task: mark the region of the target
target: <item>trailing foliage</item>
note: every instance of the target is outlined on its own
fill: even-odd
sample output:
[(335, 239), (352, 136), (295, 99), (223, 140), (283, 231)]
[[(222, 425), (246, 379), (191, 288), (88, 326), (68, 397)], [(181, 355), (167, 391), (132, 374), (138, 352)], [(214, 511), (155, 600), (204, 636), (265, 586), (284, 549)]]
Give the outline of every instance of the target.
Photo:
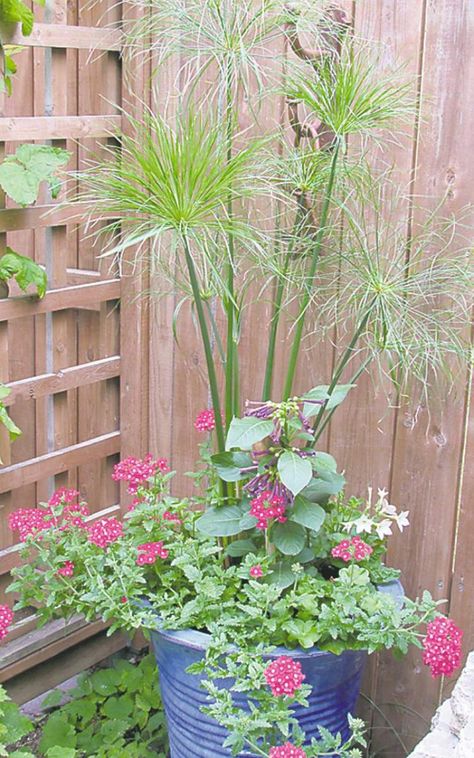
[(0, 258), (0, 280), (7, 281), (13, 278), (25, 293), (30, 285), (35, 286), (39, 299), (45, 296), (47, 285), (47, 276), (45, 270), (29, 258), (21, 255), (10, 248), (6, 247), (5, 252)]
[(7, 195), (20, 205), (24, 207), (33, 203), (37, 200), (40, 184), (44, 181), (48, 183), (53, 199), (57, 196), (61, 185), (56, 176), (56, 171), (67, 163), (71, 154), (66, 150), (45, 145), (24, 144), (19, 146), (14, 154), (6, 156), (0, 166), (0, 185)]
[[(22, 432), (10, 417), (3, 401), (11, 392), (10, 388), (1, 383), (0, 384), (0, 422), (6, 429), (11, 441), (15, 440)], [(0, 465), (2, 462), (1, 457), (0, 459)]]
[[(34, 14), (30, 7), (21, 0), (0, 0), (0, 24), (6, 25), (15, 24), (21, 24), (21, 31), (24, 36), (29, 36), (33, 30), (34, 22)], [(12, 77), (17, 71), (17, 67), (13, 57), (24, 49), (20, 46), (5, 44), (0, 38), (0, 47), (3, 63), (0, 78), (0, 92), (5, 91), (8, 95), (12, 95)], [(46, 0), (34, 0), (38, 5), (44, 6)]]

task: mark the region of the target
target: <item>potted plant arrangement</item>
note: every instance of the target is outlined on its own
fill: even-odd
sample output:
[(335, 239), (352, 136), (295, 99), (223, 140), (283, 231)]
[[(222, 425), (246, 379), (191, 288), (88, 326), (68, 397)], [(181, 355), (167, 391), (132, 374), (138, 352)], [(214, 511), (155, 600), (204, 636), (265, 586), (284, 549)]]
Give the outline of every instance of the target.
[[(387, 536), (408, 526), (408, 512), (392, 506), (384, 489), (364, 500), (344, 494), (345, 479), (333, 457), (320, 449), (323, 430), (363, 372), (378, 366), (401, 388), (411, 374), (428, 388), (431, 374), (447, 356), (464, 361), (463, 325), (469, 310), (469, 279), (464, 250), (444, 251), (454, 222), (432, 218), (412, 237), (409, 260), (404, 236), (385, 226), (382, 203), (390, 177), (369, 170), (368, 151), (410, 111), (407, 86), (396, 72), (380, 73), (369, 50), (351, 37), (341, 13), (322, 14), (312, 3), (203, 2), (159, 2), (130, 30), (131, 52), (152, 24), (153, 58), (163, 63), (179, 47), (185, 57), (179, 72), (182, 92), (176, 126), (153, 112), (131, 122), (121, 148), (81, 177), (84, 198), (124, 224), (120, 241), (109, 246), (111, 256), (149, 255), (165, 277), (192, 302), (206, 360), (211, 405), (197, 417), (194, 427), (205, 435), (192, 499), (168, 494), (173, 473), (163, 458), (128, 458), (115, 466), (114, 479), (126, 482), (132, 502), (124, 518), (91, 519), (77, 492), (61, 489), (45, 504), (11, 514), (10, 525), (24, 542), (26, 562), (16, 571), (10, 590), (20, 595), (18, 607), (35, 604), (42, 620), (79, 612), (91, 619), (100, 616), (114, 629), (149, 629), (157, 658), (170, 736), (171, 758), (202, 758), (233, 755), (308, 758), (321, 755), (361, 756), (362, 724), (352, 716), (367, 653), (387, 647), (400, 655), (416, 644), (434, 676), (452, 673), (460, 664), (461, 631), (439, 612), (429, 592), (415, 600), (404, 597), (396, 570), (383, 565)], [(273, 40), (284, 32), (294, 53), (284, 84), (293, 148), (279, 129), (255, 141), (239, 130), (239, 101), (255, 87), (262, 99), (279, 93), (261, 74)], [(270, 317), (254, 325), (268, 346), (261, 397), (241, 401), (239, 358), (242, 332), (256, 299), (268, 298)], [(328, 382), (295, 394), (294, 383), (303, 339), (324, 337), (324, 323), (339, 326), (343, 350)], [(318, 44), (312, 53), (299, 43), (301, 30), (311, 31)], [(292, 323), (281, 361), (277, 351), (289, 317)], [(269, 210), (266, 224), (252, 211), (257, 203)], [(216, 61), (217, 80), (207, 88), (206, 73)], [(281, 398), (275, 398), (275, 384), (284, 375)], [(250, 109), (258, 123), (258, 103)], [(100, 226), (116, 231), (116, 222)]]

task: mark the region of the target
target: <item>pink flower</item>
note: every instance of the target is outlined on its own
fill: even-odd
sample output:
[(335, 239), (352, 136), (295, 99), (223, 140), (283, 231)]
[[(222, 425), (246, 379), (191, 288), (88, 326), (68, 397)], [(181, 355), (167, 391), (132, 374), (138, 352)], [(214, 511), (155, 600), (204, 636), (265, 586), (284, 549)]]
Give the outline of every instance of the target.
[(14, 616), (13, 611), (6, 605), (0, 605), (0, 640), (6, 636), (8, 632), (8, 628), (11, 624), (13, 620)]
[(250, 514), (257, 519), (256, 528), (263, 530), (268, 528), (269, 521), (275, 519), (283, 524), (287, 519), (285, 516), (286, 502), (284, 498), (279, 496), (274, 495), (269, 491), (266, 490), (251, 500)]
[(269, 754), (269, 758), (307, 758), (307, 754), (304, 750), (293, 745), (289, 742), (288, 742), (281, 746), (271, 748)]
[(58, 569), (56, 573), (61, 576), (68, 577), (69, 577), (73, 576), (74, 572), (74, 568), (75, 566), (73, 562), (69, 561), (65, 561), (65, 563)]
[[(61, 514), (54, 514), (52, 508), (51, 504), (46, 507), (41, 507), (34, 509), (19, 509), (9, 515), (9, 526), (12, 531), (18, 531), (20, 540), (25, 541), (27, 537), (32, 536), (40, 532), (50, 528), (58, 528), (62, 531), (72, 526), (81, 528), (85, 527), (84, 517), (89, 515), (89, 510), (86, 505), (59, 500), (54, 505), (64, 503)], [(67, 490), (68, 493), (77, 492), (74, 490)]]
[(157, 542), (152, 542), (144, 543), (137, 548), (139, 552), (136, 561), (137, 565), (143, 565), (155, 563), (158, 557), (165, 559), (169, 557), (169, 551), (163, 547), (163, 541), (159, 541)]
[(28, 537), (50, 526), (46, 521), (45, 516), (51, 511), (39, 508), (37, 509), (25, 509), (21, 508), (10, 514), (8, 521), (9, 527), (12, 531), (18, 531), (20, 540), (23, 541)]
[(99, 519), (87, 526), (88, 536), (88, 541), (104, 549), (110, 544), (116, 541), (123, 536), (123, 528), (122, 523), (113, 517)]
[(331, 549), (331, 553), (332, 557), (341, 559), (345, 562), (349, 562), (351, 560), (361, 561), (370, 555), (374, 550), (358, 536), (354, 536), (350, 541), (346, 539), (341, 541), (338, 545)]
[(180, 525), (183, 523), (181, 519), (175, 514), (173, 514), (169, 511), (165, 511), (163, 514), (163, 519), (172, 522), (177, 523), (175, 524)]
[(128, 598), (126, 596), (122, 596), (120, 599), (120, 601), (123, 605), (124, 604), (128, 602)]
[(451, 620), (443, 616), (439, 616), (427, 625), (427, 633), (423, 643), (423, 663), (430, 667), (433, 678), (443, 675), (451, 675), (461, 664), (461, 655), (463, 631)]
[(148, 479), (154, 477), (157, 472), (165, 473), (169, 472), (168, 462), (165, 458), (161, 458), (154, 460), (151, 454), (147, 454), (144, 459), (138, 459), (134, 457), (129, 457), (121, 461), (114, 466), (112, 477), (115, 481), (128, 481), (128, 493), (135, 494), (140, 486), (145, 485)]
[(195, 429), (200, 432), (210, 432), (214, 430), (216, 426), (214, 410), (210, 409), (200, 411), (196, 419), (194, 425)]
[(251, 577), (255, 578), (259, 578), (263, 576), (263, 571), (262, 566), (258, 564), (252, 567), (251, 566), (249, 573)]
[(266, 667), (264, 674), (267, 684), (269, 685), (274, 696), (282, 696), (286, 695), (291, 696), (299, 689), (305, 677), (303, 673), (299, 662), (287, 656), (280, 656)]
[(56, 490), (48, 502), (49, 506), (56, 506), (62, 504), (68, 504), (72, 503), (79, 497), (80, 493), (75, 489), (70, 489), (63, 487)]

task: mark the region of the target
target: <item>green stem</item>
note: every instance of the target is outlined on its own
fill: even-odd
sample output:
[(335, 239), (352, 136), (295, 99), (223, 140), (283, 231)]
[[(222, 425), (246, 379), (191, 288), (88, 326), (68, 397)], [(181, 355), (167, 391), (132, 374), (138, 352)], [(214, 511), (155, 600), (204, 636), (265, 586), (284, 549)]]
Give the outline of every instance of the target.
[[(323, 417), (326, 411), (327, 404), (345, 368), (353, 356), (355, 348), (359, 339), (365, 328), (371, 313), (375, 300), (373, 300), (356, 329), (350, 343), (344, 352), (335, 370), (328, 388), (328, 398), (318, 411), (313, 428), (313, 432), (316, 432), (319, 428)], [(357, 371), (355, 376), (348, 382), (351, 383), (361, 374), (363, 369), (358, 373)], [(314, 439), (310, 446), (314, 446), (316, 441), (320, 436), (321, 431)], [(331, 409), (331, 416), (334, 410), (335, 409)], [(328, 424), (325, 421), (325, 426)]]
[[(238, 399), (235, 394), (236, 387), (235, 376), (238, 371), (238, 358), (237, 347), (235, 339), (236, 313), (234, 278), (234, 260), (235, 254), (233, 233), (229, 230), (228, 239), (227, 286), (226, 301), (227, 329), (227, 346), (225, 380), (225, 409), (226, 425), (228, 429), (234, 413), (238, 413)], [(227, 161), (231, 161), (233, 145), (233, 117), (232, 78), (232, 65), (228, 62), (226, 76), (226, 127)], [(232, 219), (233, 213), (232, 196), (230, 192), (227, 198), (227, 210), (228, 220)]]
[[(318, 431), (313, 440), (310, 447), (314, 446), (321, 436), (324, 430), (329, 423), (331, 419), (333, 414), (337, 408), (337, 406), (327, 412), (323, 422), (319, 426)], [(373, 355), (369, 355), (363, 362), (359, 368), (351, 378), (349, 381), (349, 384), (353, 384), (359, 377), (367, 367), (373, 359)]]
[(191, 284), (205, 354), (210, 390), (215, 417), (217, 441), (219, 452), (225, 452), (225, 442), (219, 393), (214, 361), (208, 328), (204, 312), (203, 301), (201, 297), (198, 280), (187, 237), (182, 235), (185, 257)]
[(209, 318), (209, 321), (211, 325), (212, 332), (214, 336), (216, 346), (222, 363), (225, 364), (225, 354), (221, 338), (215, 319), (210, 302), (206, 299), (205, 303)]
[(321, 214), (320, 224), (317, 232), (315, 236), (314, 245), (309, 272), (308, 272), (306, 292), (303, 296), (299, 313), (296, 324), (288, 366), (286, 379), (283, 394), (284, 401), (290, 397), (294, 380), (302, 337), (306, 312), (309, 305), (314, 287), (314, 280), (324, 238), (335, 179), (340, 145), (339, 140), (334, 147), (329, 178)]
[(278, 279), (275, 294), (273, 305), (273, 311), (270, 324), (270, 330), (268, 344), (264, 382), (262, 394), (262, 400), (266, 401), (271, 399), (275, 353), (278, 328), (282, 307), (283, 296), (285, 287), (285, 279), (288, 272), (290, 262), (298, 234), (303, 224), (304, 216), (301, 219), (302, 206), (299, 202), (297, 209), (297, 213), (290, 242), (283, 263), (283, 269)]

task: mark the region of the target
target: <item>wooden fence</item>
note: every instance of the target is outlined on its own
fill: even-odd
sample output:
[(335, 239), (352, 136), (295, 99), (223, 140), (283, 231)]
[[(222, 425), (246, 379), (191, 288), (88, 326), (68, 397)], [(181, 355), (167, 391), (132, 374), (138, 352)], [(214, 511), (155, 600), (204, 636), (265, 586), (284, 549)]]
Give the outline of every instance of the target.
[[(136, 296), (144, 289), (160, 292), (160, 278), (143, 270), (122, 279), (99, 263), (84, 225), (66, 225), (61, 211), (44, 214), (51, 202), (46, 196), (32, 209), (5, 208), (0, 211), (0, 242), (46, 265), (50, 282), (47, 296), (39, 302), (23, 297), (0, 301), (0, 380), (11, 385), (10, 411), (24, 433), (11, 449), (11, 458), (0, 471), (0, 598), (18, 554), (6, 524), (9, 511), (46, 499), (54, 486), (77, 486), (97, 515), (120, 509), (120, 494), (110, 479), (111, 468), (119, 454), (151, 452), (167, 456), (180, 471), (190, 470), (197, 456), (198, 437), (192, 430), (192, 419), (207, 403), (204, 361), (189, 311), (181, 314), (179, 347), (173, 340), (170, 327), (174, 304), (170, 298), (143, 300)], [(465, 630), (465, 651), (474, 648), (474, 554), (469, 544), (474, 534), (474, 513), (469, 501), (473, 471), (466, 466), (473, 444), (469, 431), (470, 377), (462, 374), (456, 388), (442, 404), (427, 410), (414, 390), (406, 404), (389, 408), (385, 388), (377, 389), (368, 378), (361, 379), (343, 414), (335, 416), (324, 443), (345, 470), (351, 492), (363, 495), (368, 485), (389, 487), (392, 502), (410, 511), (411, 527), (402, 537), (392, 539), (389, 561), (403, 568), (406, 591), (413, 596), (426, 587), (438, 598), (449, 598), (449, 613)], [(418, 108), (403, 144), (387, 148), (384, 161), (395, 165), (400, 182), (411, 186), (414, 195), (437, 199), (447, 191), (449, 210), (457, 211), (471, 201), (472, 180), (468, 161), (473, 152), (474, 116), (470, 95), (474, 86), (474, 63), (468, 42), (474, 32), (474, 0), (340, 0), (360, 36), (382, 42), (387, 61), (405, 60), (413, 79)], [(121, 66), (118, 37), (109, 24), (121, 25), (121, 6), (109, 0), (93, 5), (56, 0), (53, 12), (47, 10), (21, 54), (12, 98), (1, 101), (0, 138), (7, 154), (21, 141), (46, 140), (72, 150), (72, 166), (84, 166), (89, 151), (97, 151), (122, 119), (114, 105), (130, 98)], [(400, 663), (383, 654), (373, 659), (364, 690), (384, 710), (384, 718), (368, 712), (376, 727), (381, 755), (397, 757), (421, 735), (438, 702), (449, 692), (450, 683), (431, 680), (416, 651)], [(75, 668), (125, 644), (122, 637), (100, 643), (100, 625), (51, 625), (40, 635), (34, 633), (31, 615), (26, 614), (0, 655), (0, 682), (38, 665), (89, 636), (94, 639), (94, 654), (82, 648)], [(265, 346), (257, 333), (244, 330), (243, 390), (246, 397), (258, 398)], [(299, 390), (327, 381), (338, 348), (306, 352), (298, 376)], [(399, 217), (409, 231), (414, 220), (411, 204), (399, 207)], [(163, 75), (154, 107), (175, 78), (171, 69)], [(271, 123), (279, 120), (284, 110), (277, 101), (263, 116)], [(134, 92), (141, 93), (148, 74), (142, 70), (133, 83)], [(387, 727), (386, 717), (401, 734), (397, 738)]]

